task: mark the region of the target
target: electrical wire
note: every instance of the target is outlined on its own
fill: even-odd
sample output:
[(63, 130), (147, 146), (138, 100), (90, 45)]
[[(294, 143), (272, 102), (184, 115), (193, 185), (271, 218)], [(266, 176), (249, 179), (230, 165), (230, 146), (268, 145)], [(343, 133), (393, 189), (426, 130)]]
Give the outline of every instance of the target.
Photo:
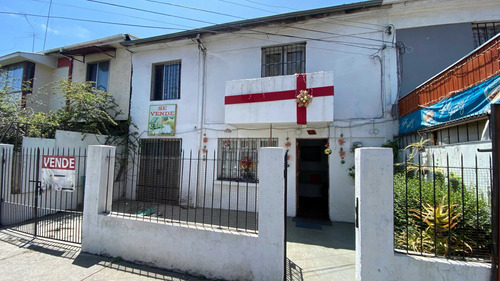
[(246, 5), (234, 2), (226, 0), (218, 0), (218, 1), (231, 4), (236, 5), (253, 9), (267, 12), (272, 13), (276, 13), (278, 12), (268, 10), (255, 7), (254, 6)]
[(52, 4), (52, 0), (50, 0), (50, 2), (48, 12), (47, 21), (46, 19), (45, 33), (43, 45), (43, 49), (45, 49), (47, 36), (48, 31), (49, 27), (49, 23), (51, 11)]
[(237, 16), (229, 14), (222, 13), (214, 11), (197, 8), (188, 6), (180, 5), (162, 1), (152, 0), (144, 0), (149, 2), (156, 3), (166, 5), (183, 8), (192, 10), (204, 12), (219, 15), (226, 16), (239, 19), (243, 19), (244, 20), (248, 18), (246, 18)]
[[(199, 22), (212, 24), (217, 25), (216, 23), (205, 21), (184, 17), (168, 14), (158, 12), (149, 10), (143, 9), (127, 6), (104, 2), (96, 0), (87, 0), (87, 1), (101, 4), (124, 8), (144, 12), (162, 15), (173, 17), (195, 21)], [(289, 35), (266, 33), (266, 35), (283, 36), (285, 37), (300, 38), (300, 37)], [(359, 47), (355, 45), (360, 43), (345, 42), (344, 45), (355, 47)], [(234, 26), (236, 27), (255, 32), (262, 33), (261, 31), (257, 31), (254, 29), (243, 28), (238, 26)], [(304, 37), (300, 39), (315, 40), (322, 40), (320, 39), (308, 38)], [(357, 39), (362, 39), (371, 40), (370, 38), (366, 38), (358, 36)], [(237, 4), (233, 2), (224, 0), (218, 0), (220, 1), (235, 4)], [(309, 31), (323, 32), (325, 31), (321, 31), (309, 29)], [(334, 43), (343, 44), (338, 42), (329, 41), (329, 43)], [(159, 2), (165, 4), (172, 4), (167, 2)], [(181, 6), (184, 8), (193, 8), (186, 6)], [(202, 11), (208, 12), (212, 12), (214, 11), (204, 10)], [(265, 21), (259, 21), (262, 23), (268, 23)], [(297, 27), (289, 27), (293, 28), (302, 29)], [(182, 5), (173, 4), (172, 5), (180, 6)], [(334, 35), (339, 35), (334, 33), (330, 33)], [(376, 48), (370, 48), (373, 49), (378, 49)], [(361, 48), (366, 48), (365, 46)], [(153, 0), (146, 0), (151, 1)], [(243, 5), (246, 6), (248, 5)], [(201, 10), (203, 9), (198, 9)]]
[[(154, 22), (182, 27), (190, 29), (196, 29), (196, 27), (178, 24), (176, 23), (168, 22), (157, 20), (151, 18), (139, 17), (137, 16), (124, 14), (111, 11), (106, 11), (98, 9), (73, 5), (57, 2), (53, 2), (53, 4), (61, 6), (70, 7), (72, 8), (83, 9), (91, 11), (95, 11), (107, 14), (112, 14), (122, 16), (129, 18), (133, 18), (138, 19)], [(48, 3), (48, 1), (38, 0), (32, 0), (32, 1), (44, 3)]]
[[(81, 19), (68, 17), (52, 16), (50, 17), (53, 19), (59, 19), (77, 21), (84, 22), (88, 22), (104, 24), (117, 25), (134, 27), (149, 28), (155, 29), (172, 30), (182, 30), (184, 29), (173, 28), (163, 27), (153, 26), (141, 25), (122, 23), (110, 22), (97, 20)], [(24, 13), (8, 12), (0, 11), (0, 14), (18, 15), (23, 16), (28, 16), (35, 17), (46, 18), (49, 17), (45, 15), (41, 15)]]
[(96, 0), (86, 0), (86, 1), (116, 7), (127, 9), (144, 12), (160, 15), (165, 16), (183, 19), (186, 20), (198, 22), (207, 24), (211, 24), (216, 25), (216, 23), (211, 22), (192, 18), (175, 15), (154, 11), (138, 8), (122, 5), (105, 2), (100, 1)]
[(247, 0), (244, 1), (248, 2), (264, 6), (272, 8), (286, 9), (290, 10), (297, 11), (297, 9), (289, 8), (290, 7), (281, 6), (271, 5), (255, 1)]

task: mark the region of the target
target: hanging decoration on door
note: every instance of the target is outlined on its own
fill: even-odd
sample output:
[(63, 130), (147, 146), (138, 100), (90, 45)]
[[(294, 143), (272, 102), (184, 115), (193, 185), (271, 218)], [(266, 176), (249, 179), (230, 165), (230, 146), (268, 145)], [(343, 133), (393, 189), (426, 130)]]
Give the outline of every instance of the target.
[(339, 155), (341, 160), (340, 162), (341, 164), (345, 164), (345, 159), (344, 161), (345, 155), (346, 154), (343, 147), (343, 146), (345, 143), (344, 135), (341, 132), (340, 137), (337, 141), (340, 147), (339, 150)]
[(207, 151), (208, 153), (207, 147), (208, 137), (207, 139), (206, 134), (204, 134), (203, 141), (203, 150), (202, 148), (203, 156), (203, 160), (204, 162), (207, 158)]
[(329, 143), (328, 141), (325, 145), (324, 153), (327, 155), (329, 155), (333, 152), (332, 151), (330, 147)]

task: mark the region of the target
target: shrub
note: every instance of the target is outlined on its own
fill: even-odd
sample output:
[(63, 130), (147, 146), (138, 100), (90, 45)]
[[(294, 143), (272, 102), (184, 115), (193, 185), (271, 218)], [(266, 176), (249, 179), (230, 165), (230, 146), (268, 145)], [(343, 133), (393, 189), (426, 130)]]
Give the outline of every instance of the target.
[[(395, 248), (445, 256), (457, 256), (461, 257), (472, 256), (488, 256), (491, 248), (491, 216), (490, 205), (484, 195), (480, 193), (477, 197), (475, 188), (468, 187), (459, 182), (458, 186), (451, 176), (447, 178), (440, 172), (434, 174), (427, 172), (412, 171), (410, 172), (397, 172), (394, 176), (394, 216)], [(442, 221), (435, 226), (434, 221)]]

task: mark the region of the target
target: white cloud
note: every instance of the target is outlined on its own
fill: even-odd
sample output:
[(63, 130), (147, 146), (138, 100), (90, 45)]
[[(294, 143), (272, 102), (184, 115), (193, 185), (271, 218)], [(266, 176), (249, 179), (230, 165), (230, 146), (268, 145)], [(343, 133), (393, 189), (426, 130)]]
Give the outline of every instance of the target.
[[(52, 33), (58, 35), (60, 34), (60, 31), (56, 29), (49, 27), (48, 27), (47, 31), (48, 33)], [(41, 24), (41, 29), (42, 27), (43, 32), (45, 32), (47, 26), (45, 25), (47, 24)]]
[(83, 40), (87, 40), (91, 38), (91, 32), (87, 29), (83, 27), (79, 26), (76, 26), (71, 32), (70, 34), (78, 38)]

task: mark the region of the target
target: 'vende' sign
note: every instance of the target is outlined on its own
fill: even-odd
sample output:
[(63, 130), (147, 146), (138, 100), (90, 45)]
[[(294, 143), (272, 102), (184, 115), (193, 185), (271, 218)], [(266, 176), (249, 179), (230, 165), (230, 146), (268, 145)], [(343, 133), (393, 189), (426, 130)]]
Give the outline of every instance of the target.
[(43, 156), (42, 161), (42, 189), (46, 190), (54, 189), (58, 191), (64, 190), (67, 191), (74, 191), (75, 183), (75, 165), (76, 159), (72, 156)]

